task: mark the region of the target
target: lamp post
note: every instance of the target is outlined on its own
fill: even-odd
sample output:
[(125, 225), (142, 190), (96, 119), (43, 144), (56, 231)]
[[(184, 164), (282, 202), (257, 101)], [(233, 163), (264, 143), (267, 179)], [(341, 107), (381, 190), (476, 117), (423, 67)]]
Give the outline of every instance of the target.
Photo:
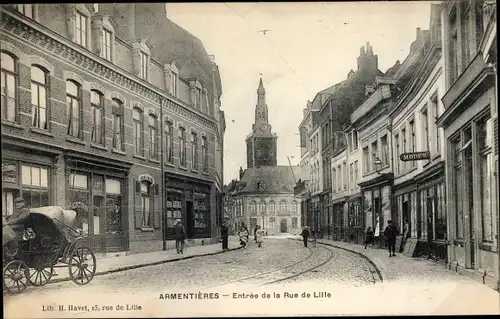
[(379, 175), (382, 168), (383, 163), (382, 162), (378, 157), (376, 157), (374, 163), (376, 172), (377, 172)]

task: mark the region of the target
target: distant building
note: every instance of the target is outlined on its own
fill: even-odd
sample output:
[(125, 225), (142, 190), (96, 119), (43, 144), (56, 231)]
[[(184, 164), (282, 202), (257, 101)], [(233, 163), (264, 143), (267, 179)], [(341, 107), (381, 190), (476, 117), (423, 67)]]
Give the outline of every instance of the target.
[(228, 186), (227, 205), (232, 217), (232, 228), (237, 229), (243, 222), (252, 233), (256, 225), (262, 226), (269, 234), (286, 233), (299, 233), (301, 228), (299, 200), (294, 197), (294, 186), (300, 177), (300, 166), (277, 166), (277, 136), (271, 130), (268, 119), (268, 111), (265, 99), (265, 90), (261, 79), (257, 90), (258, 100), (255, 112), (255, 121), (252, 127), (252, 132), (247, 138), (247, 150), (248, 168), (244, 170), (240, 168), (239, 181), (232, 181)]

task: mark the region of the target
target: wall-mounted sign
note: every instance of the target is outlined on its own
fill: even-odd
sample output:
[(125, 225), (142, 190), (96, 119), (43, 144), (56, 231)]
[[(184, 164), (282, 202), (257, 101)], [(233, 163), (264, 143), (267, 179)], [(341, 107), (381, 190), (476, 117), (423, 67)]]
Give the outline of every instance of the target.
[(426, 151), (424, 152), (418, 152), (408, 153), (404, 153), (400, 155), (400, 159), (403, 161), (410, 161), (425, 160), (430, 159), (430, 152)]
[(2, 181), (4, 182), (13, 183), (17, 183), (18, 168), (17, 164), (7, 163), (2, 163)]

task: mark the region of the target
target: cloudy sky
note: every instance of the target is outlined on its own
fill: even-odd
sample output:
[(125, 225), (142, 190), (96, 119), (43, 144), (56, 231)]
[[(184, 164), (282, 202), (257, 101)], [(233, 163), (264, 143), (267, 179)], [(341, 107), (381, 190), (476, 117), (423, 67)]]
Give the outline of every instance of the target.
[[(360, 48), (369, 41), (379, 60), (379, 69), (384, 72), (398, 60), (403, 61), (409, 52), (409, 45), (415, 40), (417, 27), (428, 30), (430, 18), (430, 2), (424, 1), (404, 2), (256, 3), (167, 3), (167, 17), (193, 34), (201, 40), (209, 54), (214, 54), (221, 73), (223, 89), (222, 100), (226, 118), (224, 183), (238, 177), (239, 166), (246, 168), (246, 149), (245, 138), (251, 130), (257, 97), (256, 91), (261, 73), (265, 87), (270, 121), (274, 132), (278, 134), (278, 165), (288, 165), (287, 155), (291, 157), (292, 165), (297, 165), (300, 161), (298, 126), (302, 119), (302, 111), (308, 100), (312, 100), (317, 92), (345, 79), (351, 68), (355, 70)], [(271, 30), (264, 35), (258, 30)]]

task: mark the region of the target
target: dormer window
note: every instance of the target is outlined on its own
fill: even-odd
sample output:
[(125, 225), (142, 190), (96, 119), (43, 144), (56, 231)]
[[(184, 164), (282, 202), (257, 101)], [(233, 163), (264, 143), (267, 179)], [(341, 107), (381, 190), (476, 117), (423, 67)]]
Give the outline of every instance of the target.
[(103, 31), (101, 34), (101, 46), (102, 44), (101, 53), (102, 57), (110, 61), (112, 60), (111, 58), (112, 34), (113, 33), (106, 29), (103, 29)]
[(171, 71), (170, 76), (171, 74), (171, 85), (170, 89), (171, 93), (173, 96), (177, 96), (177, 89), (178, 77), (178, 73)]
[(16, 6), (17, 10), (18, 11), (27, 17), (31, 18), (32, 20), (34, 17), (34, 4), (18, 4), (14, 6)]
[(84, 47), (88, 46), (87, 45), (87, 40), (88, 30), (87, 26), (88, 16), (85, 15), (79, 11), (78, 10), (76, 14), (75, 33), (75, 42), (80, 45)]
[(69, 22), (69, 35), (73, 42), (85, 48), (90, 48), (91, 40), (91, 34), (90, 30), (91, 26), (90, 17), (92, 15), (93, 9), (90, 4), (82, 3), (80, 4), (67, 4), (67, 18)]
[(143, 51), (140, 52), (141, 63), (140, 67), (141, 67), (140, 77), (143, 79), (147, 79), (148, 77), (148, 68), (149, 56)]
[(132, 55), (133, 53), (134, 70), (136, 75), (144, 80), (149, 81), (150, 75), (150, 66), (151, 50), (149, 44), (144, 40), (141, 41), (135, 42), (131, 45), (133, 45), (133, 50)]
[(198, 108), (202, 107), (201, 106), (201, 89), (197, 87), (195, 90), (195, 106)]
[(115, 41), (115, 25), (109, 16), (96, 15), (92, 17), (92, 33), (94, 45), (94, 50), (96, 54), (105, 59), (112, 62), (114, 61)]

